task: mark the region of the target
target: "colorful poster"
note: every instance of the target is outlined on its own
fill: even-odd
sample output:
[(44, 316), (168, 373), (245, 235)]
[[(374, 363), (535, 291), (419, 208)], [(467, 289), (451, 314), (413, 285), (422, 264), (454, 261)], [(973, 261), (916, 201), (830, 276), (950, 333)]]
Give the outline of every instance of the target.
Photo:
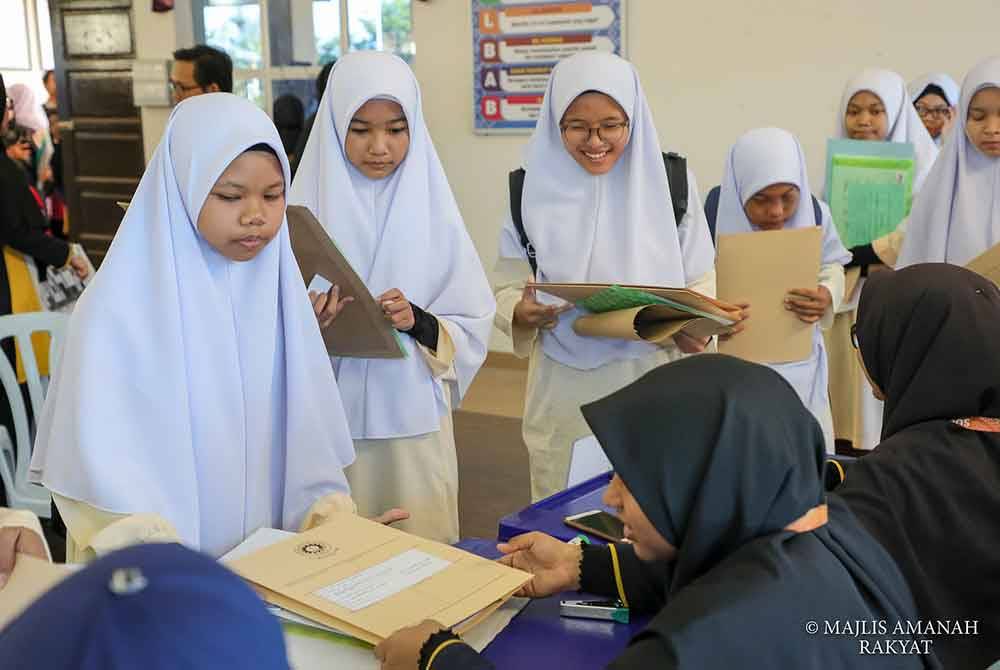
[(580, 52), (599, 51), (625, 56), (624, 0), (557, 1), (549, 0), (471, 0), (474, 62), (474, 126), (477, 133), (514, 132), (528, 133), (534, 128), (552, 67), (561, 59)]

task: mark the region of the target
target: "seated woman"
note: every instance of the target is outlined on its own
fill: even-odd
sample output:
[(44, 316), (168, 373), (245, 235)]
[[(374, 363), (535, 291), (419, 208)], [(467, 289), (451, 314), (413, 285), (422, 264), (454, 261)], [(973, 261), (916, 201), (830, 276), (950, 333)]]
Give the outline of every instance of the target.
[[(650, 623), (609, 667), (614, 668), (729, 668), (750, 665), (755, 668), (820, 668), (863, 667), (906, 668), (941, 667), (919, 638), (893, 632), (896, 623), (917, 620), (912, 597), (896, 565), (838, 498), (825, 499), (821, 479), (825, 448), (821, 429), (788, 383), (775, 371), (726, 356), (706, 354), (661, 366), (613, 395), (583, 407), (584, 415), (616, 471), (604, 501), (620, 511), (630, 543), (604, 547), (567, 545), (541, 533), (529, 533), (501, 546), (506, 564), (535, 574), (521, 595), (543, 597), (574, 588), (619, 599), (634, 611), (655, 613)], [(493, 666), (432, 621), (396, 633), (374, 650), (385, 668), (482, 669)], [(825, 636), (826, 622), (886, 621), (887, 635)], [(909, 655), (859, 655), (889, 638)], [(819, 635), (810, 635), (804, 624), (818, 621)]]
[(934, 650), (947, 668), (985, 668), (1000, 658), (1000, 568), (996, 556), (996, 530), (1000, 509), (1000, 292), (991, 282), (963, 268), (944, 264), (921, 264), (872, 278), (861, 295), (854, 340), (877, 396), (885, 398), (882, 440), (875, 451), (848, 468), (846, 482), (837, 490), (864, 526), (892, 555), (912, 588), (921, 621), (978, 621), (976, 635), (959, 634), (950, 626), (934, 639)]

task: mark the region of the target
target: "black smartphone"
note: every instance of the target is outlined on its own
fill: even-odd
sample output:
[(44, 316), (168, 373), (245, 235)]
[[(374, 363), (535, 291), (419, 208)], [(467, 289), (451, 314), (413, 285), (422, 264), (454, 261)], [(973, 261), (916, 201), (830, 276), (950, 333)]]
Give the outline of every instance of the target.
[(569, 516), (564, 519), (566, 525), (612, 542), (622, 541), (624, 537), (624, 524), (619, 518), (608, 512), (600, 510), (593, 510)]

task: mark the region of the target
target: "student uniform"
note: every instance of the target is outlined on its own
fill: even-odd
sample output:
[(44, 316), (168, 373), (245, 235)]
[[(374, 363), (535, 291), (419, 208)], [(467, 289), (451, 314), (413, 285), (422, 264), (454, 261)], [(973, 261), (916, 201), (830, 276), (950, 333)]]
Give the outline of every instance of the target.
[(899, 268), (922, 262), (943, 262), (964, 265), (1000, 242), (1000, 159), (986, 156), (971, 142), (966, 133), (967, 116), (972, 99), (981, 89), (1000, 86), (1000, 59), (994, 58), (980, 63), (970, 71), (963, 84), (958, 120), (930, 174), (920, 198), (915, 201), (897, 264)]
[[(824, 333), (830, 360), (830, 393), (836, 438), (850, 441), (853, 448), (868, 450), (876, 445), (880, 431), (882, 405), (871, 395), (871, 390), (857, 362), (856, 353), (851, 345), (850, 332), (864, 279), (857, 280), (858, 269), (852, 267), (884, 263), (891, 266), (895, 260), (892, 250), (898, 248), (905, 230), (905, 222), (895, 231), (866, 245), (850, 249), (853, 256), (847, 275), (849, 285), (853, 276), (858, 287), (845, 298), (832, 327)], [(903, 80), (896, 72), (869, 68), (850, 80), (844, 90), (836, 122), (835, 138), (847, 138), (844, 119), (849, 102), (857, 92), (870, 91), (880, 98), (886, 110), (888, 130), (886, 141), (911, 143), (915, 150), (914, 197), (919, 193), (935, 160), (938, 151), (914, 108)]]
[[(174, 539), (214, 556), (222, 555), (261, 526), (298, 530), (312, 510), (350, 504), (343, 468), (353, 460), (353, 449), (335, 381), (289, 240), (287, 225), (249, 262), (230, 261), (207, 243), (195, 226), (208, 193), (231, 162), (252, 146), (264, 142), (278, 155), (286, 183), (290, 173), (276, 129), (264, 113), (236, 95), (218, 93), (188, 99), (176, 107), (105, 259), (71, 317), (60, 364), (50, 386), (38, 428), (30, 478), (51, 490), (68, 528), (68, 560), (81, 560), (122, 545), (152, 539)], [(206, 119), (228, 119), (221, 126)]]
[[(687, 214), (676, 222), (657, 132), (635, 67), (614, 55), (593, 53), (574, 56), (561, 61), (552, 72), (538, 124), (524, 154), (525, 175), (521, 215), (537, 261), (538, 282), (600, 282), (686, 287), (714, 297), (715, 293), (714, 252), (693, 174), (688, 173)], [(621, 388), (651, 369), (683, 355), (673, 342), (662, 346), (620, 340), (581, 337), (573, 332), (573, 322), (581, 313), (575, 309), (562, 314), (554, 330), (526, 329), (513, 322), (513, 311), (531, 274), (524, 247), (508, 212), (500, 236), (496, 325), (512, 338), (515, 355), (530, 358), (522, 435), (529, 452), (532, 499), (538, 500), (566, 487), (573, 442), (592, 433), (580, 414), (580, 406)], [(560, 127), (562, 115), (577, 96), (594, 89), (618, 101), (629, 119), (629, 141), (613, 169), (607, 175), (593, 176), (586, 172), (564, 148)], [(538, 301), (553, 301), (538, 292)]]
[[(407, 63), (386, 53), (365, 52), (345, 55), (334, 67), (289, 196), (289, 204), (305, 205), (313, 212), (375, 296), (397, 287), (414, 306), (416, 327), (399, 337), (407, 356), (402, 359), (333, 358), (334, 365), (358, 458), (346, 473), (361, 514), (371, 516), (392, 507), (404, 507), (412, 516), (397, 527), (442, 542), (458, 541), (458, 473), (451, 410), (458, 405), (484, 361), (495, 308), (490, 286), (461, 216), (424, 121), (419, 86)], [(383, 180), (373, 180), (363, 175), (346, 157), (345, 144), (350, 121), (361, 106), (373, 98), (393, 100), (402, 106), (409, 128), (409, 151), (395, 171)], [(330, 327), (353, 314), (349, 304)]]
[(719, 209), (716, 226), (717, 234), (747, 233), (755, 230), (744, 210), (745, 203), (758, 192), (774, 184), (793, 184), (799, 188), (799, 205), (795, 213), (785, 224), (785, 230), (821, 225), (822, 231), (821, 267), (817, 283), (829, 291), (832, 302), (814, 329), (811, 354), (804, 360), (772, 365), (794, 388), (803, 402), (816, 418), (822, 428), (828, 453), (834, 453), (833, 422), (828, 393), (828, 363), (822, 331), (830, 327), (843, 298), (844, 286), (843, 264), (850, 260), (850, 255), (841, 243), (826, 203), (820, 203), (821, 221), (816, 221), (804, 155), (799, 142), (790, 132), (775, 128), (762, 128), (745, 133), (730, 150), (719, 198)]

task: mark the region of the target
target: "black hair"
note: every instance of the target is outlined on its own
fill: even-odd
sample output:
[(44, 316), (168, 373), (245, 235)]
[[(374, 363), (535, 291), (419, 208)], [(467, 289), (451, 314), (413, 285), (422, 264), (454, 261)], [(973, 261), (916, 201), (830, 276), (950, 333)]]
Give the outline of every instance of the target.
[(949, 107), (953, 105), (941, 87), (935, 84), (928, 84), (923, 90), (914, 100), (914, 104), (927, 95), (931, 94), (936, 95), (945, 100)]
[(326, 63), (322, 68), (316, 80), (316, 84), (317, 100), (321, 100), (323, 96), (333, 67), (336, 62), (336, 58), (333, 58), (330, 62)]
[(43, 75), (42, 80), (43, 85), (47, 85), (48, 80), (49, 78), (54, 76), (54, 70), (46, 70)]
[(223, 51), (207, 45), (200, 44), (190, 48), (179, 49), (174, 52), (173, 56), (175, 61), (190, 62), (194, 64), (194, 78), (198, 85), (204, 89), (215, 83), (222, 92), (233, 93), (233, 64), (230, 56)]
[(244, 153), (255, 151), (265, 152), (270, 154), (274, 157), (279, 160), (280, 164), (280, 159), (276, 151), (270, 144), (266, 143), (259, 143), (250, 147), (243, 152)]
[(5, 85), (2, 74), (0, 74), (0, 120), (6, 114), (7, 94)]

